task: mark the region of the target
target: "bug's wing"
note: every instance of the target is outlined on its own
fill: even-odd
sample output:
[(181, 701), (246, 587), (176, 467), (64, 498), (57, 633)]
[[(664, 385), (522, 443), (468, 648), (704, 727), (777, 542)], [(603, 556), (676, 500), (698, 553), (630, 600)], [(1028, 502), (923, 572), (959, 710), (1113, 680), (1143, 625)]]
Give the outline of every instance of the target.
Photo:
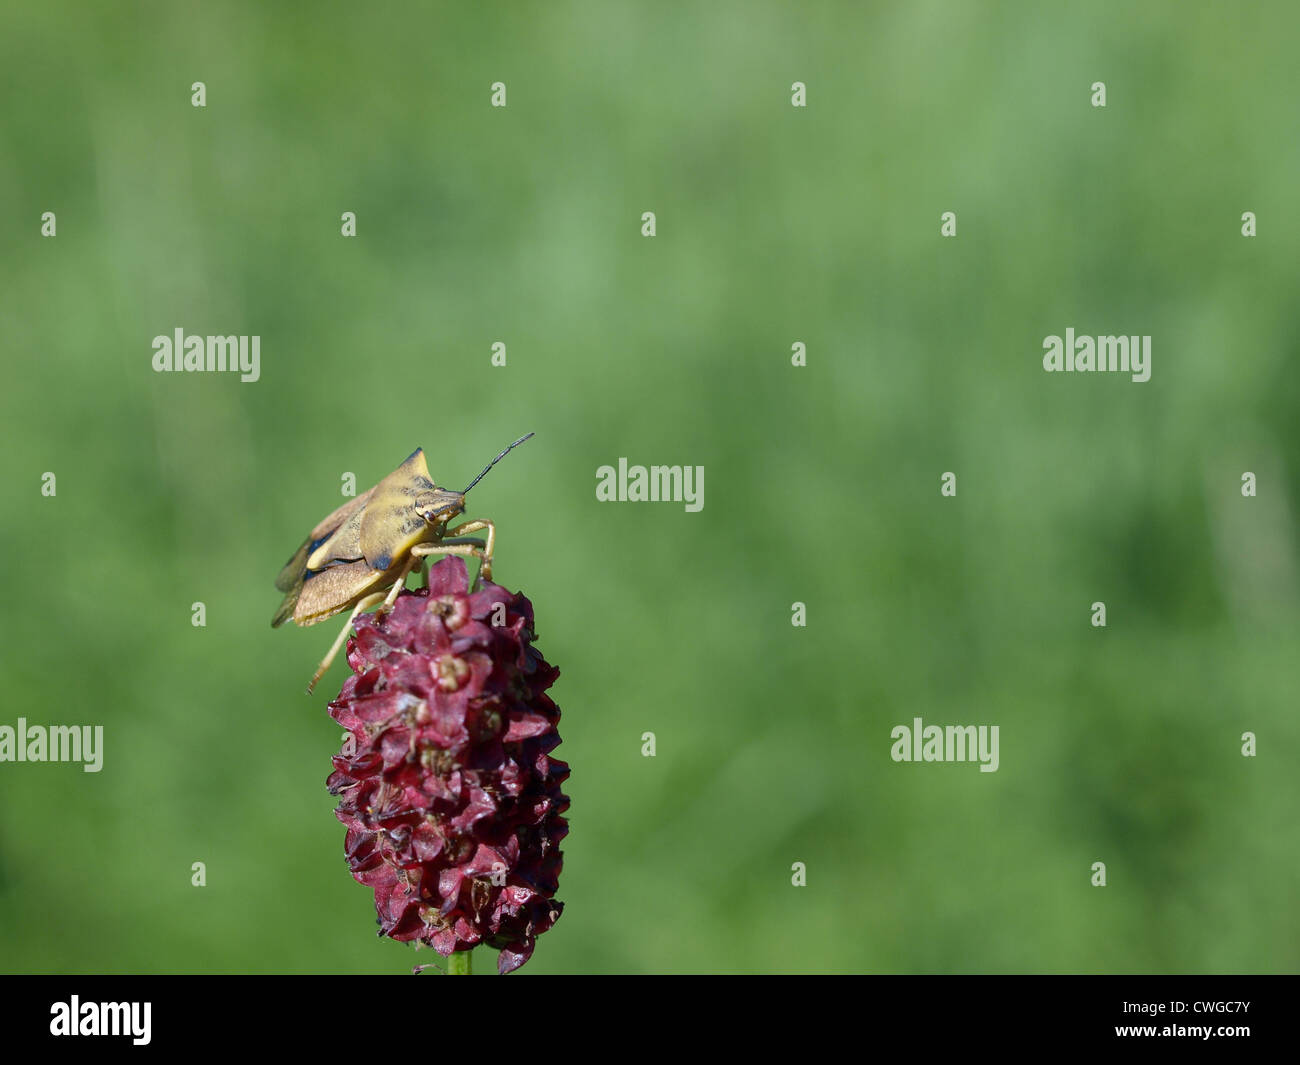
[[(286, 594), (272, 621), (272, 627), (277, 627), (292, 616), (299, 624), (306, 624), (298, 607), (304, 588), (310, 587), (308, 614), (318, 620), (329, 615), (319, 610), (328, 589), (342, 587), (338, 582), (344, 580), (343, 574), (336, 574), (318, 584), (317, 577), (339, 570), (358, 575), (369, 568), (359, 554), (357, 544), (363, 508), (358, 508), (337, 532), (322, 543), (307, 541), (283, 569), (276, 585)], [(331, 614), (349, 604), (336, 604)], [(360, 570), (349, 569), (356, 564)]]
[(287, 589), (282, 589), (287, 593), (272, 619), (272, 628), (277, 627), (293, 616), (302, 586), (302, 581), (300, 577), (299, 582)]
[[(326, 537), (310, 544), (305, 567), (310, 571), (319, 571), (337, 563), (355, 561), (363, 557), (359, 545), (361, 524), (368, 506), (359, 506), (350, 511), (341, 525)], [(368, 502), (374, 489), (365, 494)]]
[(307, 539), (299, 548), (282, 569), (275, 582), (276, 588), (285, 593), (284, 597), (271, 622), (272, 628), (277, 627), (292, 616), (305, 575), (308, 553), (311, 541)]
[(281, 570), (275, 582), (275, 587), (282, 592), (288, 592), (300, 583), (306, 564), (310, 540), (306, 540)]
[(423, 450), (418, 448), (400, 467), (374, 487), (373, 495), (360, 520), (358, 546), (360, 554), (374, 570), (383, 572), (413, 544), (428, 526), (416, 508), (419, 497), (437, 491), (430, 478)]
[(297, 594), (292, 610), (293, 619), (300, 626), (311, 625), (351, 607), (361, 598), (381, 586), (386, 575), (383, 571), (375, 571), (363, 560), (328, 567), (321, 571), (308, 574)]
[[(300, 584), (310, 564), (311, 556), (354, 516), (358, 517), (374, 491), (373, 488), (342, 505), (315, 526), (307, 538), (281, 570), (275, 582), (276, 589), (288, 593)], [(359, 558), (360, 554), (358, 549), (354, 554), (333, 556), (340, 558)], [(332, 559), (327, 558), (318, 565), (323, 565)]]
[(318, 542), (328, 537), (333, 533), (357, 510), (366, 505), (378, 486), (374, 486), (365, 492), (341, 505), (328, 516), (320, 521), (310, 534), (309, 541)]

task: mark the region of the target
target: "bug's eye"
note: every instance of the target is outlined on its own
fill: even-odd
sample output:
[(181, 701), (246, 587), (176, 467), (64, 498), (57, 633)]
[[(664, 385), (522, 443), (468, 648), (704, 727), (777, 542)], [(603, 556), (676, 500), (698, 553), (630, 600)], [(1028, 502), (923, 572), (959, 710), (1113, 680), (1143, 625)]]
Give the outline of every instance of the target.
[(423, 515), (426, 522), (430, 524), (439, 524), (444, 523), (452, 518), (459, 512), (459, 508), (453, 504), (449, 504), (435, 509), (431, 509)]

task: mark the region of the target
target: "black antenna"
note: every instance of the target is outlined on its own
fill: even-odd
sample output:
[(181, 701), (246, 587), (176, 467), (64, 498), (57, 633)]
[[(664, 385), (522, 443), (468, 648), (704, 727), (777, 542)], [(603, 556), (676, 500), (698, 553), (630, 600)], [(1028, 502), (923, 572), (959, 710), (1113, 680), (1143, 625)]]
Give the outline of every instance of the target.
[(490, 462), (484, 468), (474, 479), (466, 489), (460, 494), (465, 495), (483, 478), (490, 469), (515, 447), (524, 442), (535, 434), (531, 432), (506, 447)]

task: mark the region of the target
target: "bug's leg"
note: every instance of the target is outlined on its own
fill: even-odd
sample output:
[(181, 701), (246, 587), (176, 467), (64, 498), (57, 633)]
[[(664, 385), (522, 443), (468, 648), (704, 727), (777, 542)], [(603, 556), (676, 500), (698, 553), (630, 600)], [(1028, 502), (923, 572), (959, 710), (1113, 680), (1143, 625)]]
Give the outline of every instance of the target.
[(472, 557), (480, 560), (481, 570), (486, 548), (483, 541), (476, 538), (464, 537), (454, 540), (443, 540), (438, 542), (417, 544), (410, 550), (413, 556), (422, 559), (436, 555), (448, 556), (453, 555), (468, 558)]
[(480, 538), (466, 536), (453, 538), (449, 537), (436, 542), (417, 545), (418, 548), (430, 548), (444, 545), (456, 547), (461, 546), (474, 546), (482, 552), (485, 548), (485, 541)]
[(366, 596), (357, 602), (330, 649), (322, 660), (307, 687), (307, 693), (310, 695), (321, 678), (327, 670), (343, 645), (353, 622), (358, 613), (384, 600), (384, 593), (380, 592)]
[(412, 555), (407, 561), (396, 581), (383, 601), (381, 609), (387, 609), (392, 606), (401, 591), (405, 588), (408, 575), (417, 562), (416, 556)]
[(447, 531), (450, 537), (459, 537), (466, 533), (486, 530), (487, 534), (485, 547), (479, 575), (482, 581), (490, 581), (492, 577), (492, 566), (495, 538), (495, 526), (490, 520), (471, 520)]

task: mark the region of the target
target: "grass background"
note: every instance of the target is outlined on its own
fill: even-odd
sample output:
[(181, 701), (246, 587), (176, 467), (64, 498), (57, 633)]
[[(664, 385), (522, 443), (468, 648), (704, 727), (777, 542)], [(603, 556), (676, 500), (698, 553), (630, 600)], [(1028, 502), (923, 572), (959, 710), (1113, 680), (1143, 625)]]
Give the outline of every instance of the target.
[[(473, 492), (471, 514), (499, 522), (498, 579), (535, 600), (541, 649), (556, 665), (572, 808), (559, 921), (523, 972), (1293, 972), (1300, 968), (1297, 717), (1300, 270), (1295, 5), (1193, 3), (585, 3), (538, 5), (37, 5), (0, 14), (0, 480), (4, 586), (2, 723), (104, 724), (106, 766), (0, 764), (0, 969), (12, 972), (399, 972), (431, 956), (375, 937), (371, 894), (349, 878), (325, 780), (340, 733), (323, 708), (344, 674), (337, 664), (311, 700), (301, 690), (335, 628), (270, 630), (276, 571), (354, 471), (363, 489), (423, 445), (436, 479), (459, 487), (515, 436), (538, 433)], [(1065, 331), (1153, 335), (1152, 380), (1043, 373), (1041, 339)], [(151, 338), (175, 330), (262, 336), (261, 379), (151, 372)], [(912, 721), (1000, 725), (1001, 769), (892, 763), (889, 732)], [(705, 507), (598, 504), (594, 470), (618, 460), (705, 466)], [(939, 237), (940, 213), (958, 212), (957, 238)], [(508, 108), (489, 107), (492, 82), (508, 84)], [(958, 497), (939, 497), (942, 472), (958, 473)], [(41, 212), (57, 212), (57, 238), (40, 237)], [(808, 107), (790, 107), (791, 82), (807, 83)], [(1258, 498), (1240, 496), (1244, 470), (1259, 475)], [(1108, 628), (1088, 624), (1095, 600), (1107, 602)], [(792, 602), (807, 603), (808, 628), (790, 626)], [(1241, 757), (1242, 732), (1258, 734), (1259, 756)], [(191, 862), (207, 863), (207, 887), (191, 887)], [(1258, 215), (1259, 237), (1240, 236), (1245, 210)], [(1108, 887), (1089, 886), (1096, 860), (1107, 862)], [(790, 366), (792, 342), (807, 344), (807, 368)]]

